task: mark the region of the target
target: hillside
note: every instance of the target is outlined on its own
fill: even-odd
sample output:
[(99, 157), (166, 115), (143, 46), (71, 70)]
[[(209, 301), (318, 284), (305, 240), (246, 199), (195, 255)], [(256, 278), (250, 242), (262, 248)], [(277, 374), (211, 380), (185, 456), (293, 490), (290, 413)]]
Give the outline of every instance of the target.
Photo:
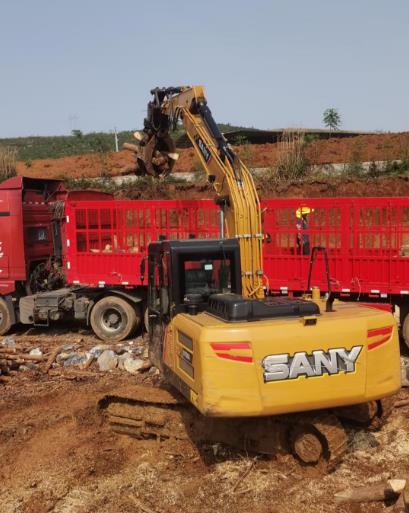
[[(361, 162), (402, 160), (409, 163), (409, 132), (398, 133), (366, 135), (345, 139), (316, 140), (306, 144), (303, 150), (309, 165), (322, 165), (330, 163), (348, 163), (352, 165)], [(34, 177), (65, 178), (93, 177), (120, 174), (122, 169), (133, 164), (133, 154), (123, 151), (116, 153), (108, 151), (99, 151), (86, 154), (69, 156), (56, 159), (43, 159), (26, 161), (20, 160), (17, 166), (18, 174)], [(280, 150), (280, 143), (255, 145), (245, 144), (236, 148), (238, 153), (248, 166), (255, 168), (273, 168), (277, 161)], [(200, 163), (192, 148), (179, 150), (180, 156), (175, 172), (191, 172), (200, 171)], [(132, 141), (130, 134), (126, 141)], [(68, 147), (67, 152), (73, 149)]]

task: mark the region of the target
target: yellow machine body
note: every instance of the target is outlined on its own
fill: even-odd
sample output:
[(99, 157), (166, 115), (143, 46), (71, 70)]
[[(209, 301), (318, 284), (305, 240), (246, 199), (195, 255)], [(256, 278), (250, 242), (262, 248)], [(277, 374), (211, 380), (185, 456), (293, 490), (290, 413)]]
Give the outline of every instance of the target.
[[(185, 305), (167, 301), (160, 313), (155, 302), (157, 296), (151, 296), (149, 310), (157, 325), (160, 336), (152, 337), (152, 361), (159, 367), (168, 368), (170, 379), (204, 415), (226, 417), (264, 416), (357, 404), (391, 395), (400, 388), (399, 347), (396, 323), (391, 313), (350, 303), (334, 302), (334, 311), (328, 311), (324, 302), (318, 299), (319, 291), (315, 290), (312, 295), (321, 313), (311, 317), (278, 317), (236, 322), (230, 322), (209, 312), (206, 308), (193, 316)], [(222, 207), (225, 217), (226, 236), (236, 240), (240, 249), (241, 281), (241, 297), (265, 301), (263, 262), (263, 234), (260, 204), (252, 174), (224, 138), (210, 112), (202, 85), (151, 90), (155, 99), (148, 104), (148, 114), (138, 156), (139, 161), (151, 164), (158, 154), (166, 162), (166, 155), (174, 157), (173, 152), (162, 151), (170, 128), (181, 121)], [(178, 267), (160, 286), (171, 291), (182, 282)], [(154, 282), (156, 274), (151, 272), (149, 284)]]
[[(227, 322), (205, 312), (196, 315), (178, 314), (167, 327), (164, 346), (164, 363), (179, 380), (179, 385), (201, 413), (207, 416), (233, 417), (252, 416), (263, 416), (351, 405), (381, 398), (395, 393), (400, 388), (399, 347), (397, 330), (393, 317), (384, 311), (336, 301), (334, 311), (309, 318), (288, 318), (235, 323)], [(284, 362), (287, 354), (287, 370), (285, 362), (277, 365), (285, 379), (272, 379), (267, 371), (275, 367), (268, 366), (269, 357), (279, 355), (278, 361)], [(345, 369), (345, 362), (336, 354), (350, 355), (353, 348), (357, 356), (354, 362), (349, 362), (349, 369)], [(296, 371), (290, 367), (297, 357)], [(318, 302), (320, 309), (324, 310), (324, 302)]]

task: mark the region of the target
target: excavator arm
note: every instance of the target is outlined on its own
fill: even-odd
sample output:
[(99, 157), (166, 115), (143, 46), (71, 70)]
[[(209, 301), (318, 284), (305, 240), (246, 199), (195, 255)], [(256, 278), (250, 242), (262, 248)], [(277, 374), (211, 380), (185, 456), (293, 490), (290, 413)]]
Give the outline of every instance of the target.
[(172, 129), (176, 128), (177, 122), (181, 120), (189, 138), (217, 195), (216, 201), (224, 211), (227, 236), (238, 238), (240, 246), (243, 296), (263, 298), (262, 242), (263, 238), (260, 205), (255, 185), (250, 171), (230, 147), (217, 125), (208, 107), (203, 86), (181, 86), (183, 87), (157, 88), (152, 90), (153, 99), (148, 105), (148, 113), (144, 123), (144, 133), (136, 132), (135, 136), (140, 142), (137, 153), (138, 169), (153, 176), (166, 176), (172, 169), (178, 157), (174, 143), (169, 134)]

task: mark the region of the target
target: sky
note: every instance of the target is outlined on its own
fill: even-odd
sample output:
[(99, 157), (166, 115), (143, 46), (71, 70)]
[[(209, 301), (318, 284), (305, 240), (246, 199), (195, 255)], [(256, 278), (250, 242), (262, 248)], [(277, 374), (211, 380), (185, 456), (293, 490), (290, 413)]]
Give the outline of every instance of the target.
[(398, 131), (409, 130), (409, 0), (208, 0), (201, 2), (190, 0), (68, 0), (0, 0), (0, 137), (69, 134), (73, 128), (84, 132), (134, 129), (141, 127), (152, 87), (201, 84), (206, 87), (208, 104), (216, 121), (265, 129), (287, 127), (321, 128), (323, 111), (330, 106), (339, 110), (344, 129)]

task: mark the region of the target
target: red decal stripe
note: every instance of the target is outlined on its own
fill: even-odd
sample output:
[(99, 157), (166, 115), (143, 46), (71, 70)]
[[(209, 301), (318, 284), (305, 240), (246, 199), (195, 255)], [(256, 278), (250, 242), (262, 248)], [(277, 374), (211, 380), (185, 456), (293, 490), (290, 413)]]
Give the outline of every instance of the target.
[(368, 344), (368, 350), (374, 349), (375, 348), (383, 344), (389, 340), (390, 338), (390, 336), (387, 336), (375, 342)]
[(213, 350), (218, 351), (222, 350), (241, 349), (250, 349), (250, 344), (246, 342), (241, 342), (243, 343), (211, 343), (211, 346)]
[(230, 355), (232, 354), (226, 353), (221, 353), (217, 352), (216, 355), (221, 358), (236, 361), (248, 363), (252, 363), (254, 359), (250, 356)]
[(393, 328), (393, 326), (388, 326), (386, 327), (378, 328), (370, 330), (368, 330), (367, 336), (370, 337), (374, 337), (380, 335), (391, 335)]

